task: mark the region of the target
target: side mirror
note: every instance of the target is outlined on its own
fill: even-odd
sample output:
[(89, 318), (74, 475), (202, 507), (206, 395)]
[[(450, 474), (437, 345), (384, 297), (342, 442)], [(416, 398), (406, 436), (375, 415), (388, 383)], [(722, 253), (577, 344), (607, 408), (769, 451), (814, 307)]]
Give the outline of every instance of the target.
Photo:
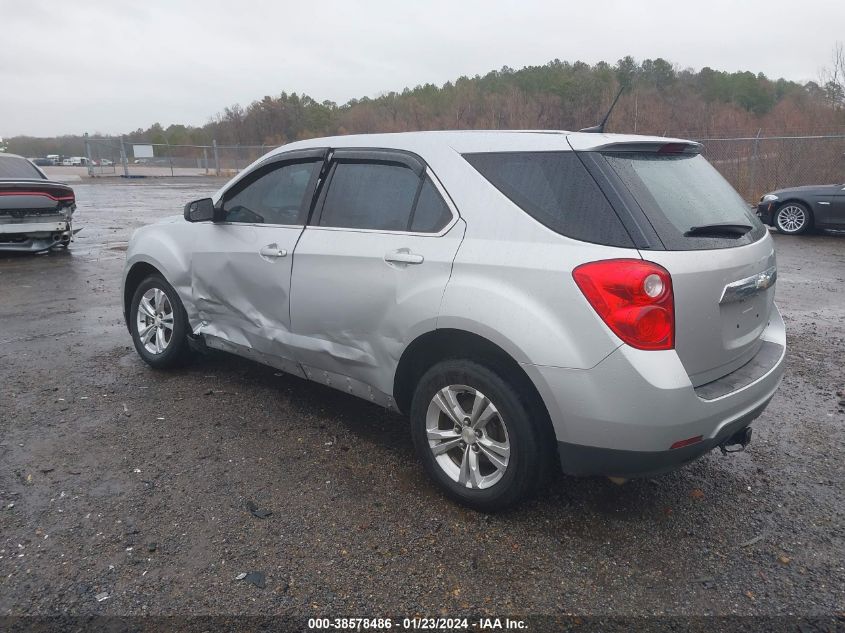
[(214, 218), (214, 204), (211, 198), (205, 198), (190, 202), (184, 206), (184, 218), (190, 222), (195, 222), (212, 221)]

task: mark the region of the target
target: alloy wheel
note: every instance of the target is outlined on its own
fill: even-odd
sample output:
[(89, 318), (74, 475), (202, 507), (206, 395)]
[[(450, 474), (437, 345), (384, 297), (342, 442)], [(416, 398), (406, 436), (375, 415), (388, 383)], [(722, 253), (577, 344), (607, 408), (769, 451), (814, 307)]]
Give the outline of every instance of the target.
[(438, 465), (452, 480), (465, 487), (475, 489), (489, 488), (499, 482), (508, 468), (511, 448), (506, 424), (495, 405), (480, 391), (465, 385), (450, 385), (440, 389), (433, 397), (426, 412), (426, 429), (429, 447)]
[(173, 339), (174, 319), (173, 305), (166, 293), (158, 288), (150, 288), (141, 296), (137, 312), (137, 330), (140, 341), (147, 352), (157, 355), (163, 353), (168, 347)]
[(787, 233), (794, 233), (800, 231), (805, 225), (807, 221), (807, 216), (805, 211), (802, 207), (795, 205), (786, 205), (777, 212), (777, 222), (778, 228)]

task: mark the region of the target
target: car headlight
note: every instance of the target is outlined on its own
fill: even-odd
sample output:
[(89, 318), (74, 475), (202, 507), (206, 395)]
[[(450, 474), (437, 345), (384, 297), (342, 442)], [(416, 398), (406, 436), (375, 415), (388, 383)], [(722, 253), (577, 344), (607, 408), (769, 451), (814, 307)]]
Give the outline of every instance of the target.
[(761, 201), (764, 202), (770, 202), (775, 201), (779, 199), (777, 195), (773, 194), (767, 194), (762, 197)]

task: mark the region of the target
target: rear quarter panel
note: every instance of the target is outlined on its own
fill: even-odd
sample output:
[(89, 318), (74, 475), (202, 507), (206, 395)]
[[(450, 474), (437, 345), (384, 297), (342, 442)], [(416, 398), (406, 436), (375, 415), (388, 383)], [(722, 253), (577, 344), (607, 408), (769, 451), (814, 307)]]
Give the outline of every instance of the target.
[(466, 330), (487, 338), (507, 351), (517, 362), (580, 369), (592, 368), (622, 343), (600, 319), (574, 282), (571, 270), (586, 262), (611, 258), (641, 258), (636, 250), (580, 242), (555, 233), (532, 218), (513, 203), (456, 154), (457, 160), (438, 173), (467, 224), (466, 234), (455, 259), (452, 275), (445, 292), (437, 326)]

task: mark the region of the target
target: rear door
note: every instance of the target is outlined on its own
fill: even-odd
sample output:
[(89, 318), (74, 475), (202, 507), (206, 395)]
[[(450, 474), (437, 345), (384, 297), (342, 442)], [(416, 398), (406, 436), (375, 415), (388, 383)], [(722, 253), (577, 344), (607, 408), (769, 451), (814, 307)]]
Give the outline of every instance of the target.
[(193, 297), (202, 323), (201, 330), (210, 346), (250, 354), (266, 362), (276, 358), (290, 363), (275, 363), (285, 369), (292, 361), (290, 342), (290, 282), (292, 255), (303, 228), (323, 162), (325, 149), (287, 154), (273, 159), (233, 185), (218, 202), (217, 221), (196, 224), (196, 236), (191, 268)]
[(297, 357), (310, 377), (332, 384), (332, 374), (352, 379), (343, 388), (366, 397), (367, 392), (358, 392), (365, 384), (391, 396), (394, 370), (406, 345), (420, 332), (433, 329), (454, 257), (464, 233), (464, 226), (449, 203), (440, 184), (418, 157), (407, 153), (379, 150), (337, 150), (332, 158), (328, 180), (319, 197), (314, 217), (303, 233), (295, 250), (291, 292), (291, 316)]
[(762, 344), (760, 337), (767, 325), (773, 304), (776, 264), (773, 242), (751, 209), (711, 165), (691, 145), (654, 146), (653, 151), (645, 151), (641, 145), (627, 152), (622, 145), (591, 159), (614, 185), (627, 191), (636, 208), (633, 212), (643, 215), (657, 236), (652, 248), (639, 250), (643, 258), (661, 265), (671, 273), (675, 300), (676, 350), (694, 386), (720, 378), (741, 366), (754, 356)]

